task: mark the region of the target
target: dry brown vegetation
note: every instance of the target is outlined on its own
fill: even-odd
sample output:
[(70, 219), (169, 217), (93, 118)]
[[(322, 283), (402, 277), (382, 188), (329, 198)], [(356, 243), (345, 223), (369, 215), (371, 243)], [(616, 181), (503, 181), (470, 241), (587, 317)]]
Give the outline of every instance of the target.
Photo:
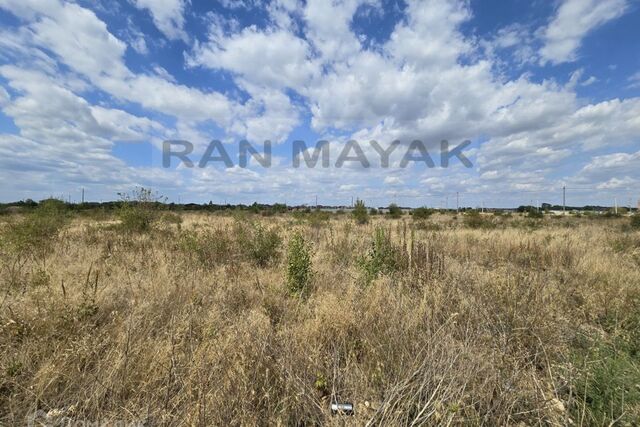
[[(0, 424), (20, 425), (36, 414), (40, 422), (75, 421), (151, 425), (506, 425), (636, 425), (640, 417), (640, 233), (623, 219), (598, 220), (582, 218), (532, 220), (522, 217), (468, 217), (436, 214), (422, 221), (374, 216), (364, 226), (343, 215), (328, 219), (316, 213), (270, 217), (165, 213), (142, 231), (119, 226), (117, 221), (72, 217), (54, 210), (35, 216), (0, 218)], [(331, 400), (354, 402), (355, 416), (332, 416), (329, 409)]]

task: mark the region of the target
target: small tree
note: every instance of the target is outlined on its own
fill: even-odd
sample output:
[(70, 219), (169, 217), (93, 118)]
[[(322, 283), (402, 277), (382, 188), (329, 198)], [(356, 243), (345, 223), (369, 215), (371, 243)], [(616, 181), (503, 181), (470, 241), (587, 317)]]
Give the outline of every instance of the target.
[(432, 210), (425, 207), (420, 207), (418, 208), (417, 208), (412, 211), (412, 215), (414, 220), (420, 220), (429, 218), (433, 213), (433, 211)]
[(121, 222), (122, 229), (128, 232), (132, 232), (143, 233), (151, 230), (158, 217), (158, 210), (161, 205), (166, 199), (156, 194), (150, 189), (140, 187), (130, 193), (118, 193), (121, 199), (120, 207), (118, 211), (118, 216)]
[(364, 224), (368, 223), (369, 215), (366, 207), (363, 201), (358, 199), (355, 204), (354, 210), (352, 212), (353, 217), (358, 224)]
[(391, 218), (396, 219), (400, 218), (402, 215), (402, 210), (397, 204), (393, 203), (391, 204), (390, 204), (388, 208), (389, 212), (388, 213)]
[(371, 245), (367, 254), (359, 260), (360, 267), (363, 272), (364, 283), (369, 284), (381, 274), (389, 274), (401, 269), (402, 264), (401, 255), (401, 251), (398, 247), (394, 246), (388, 233), (381, 227), (376, 227)]
[(287, 258), (287, 283), (290, 294), (300, 296), (305, 293), (313, 275), (311, 261), (311, 251), (309, 245), (300, 233), (296, 232), (292, 237), (289, 243)]

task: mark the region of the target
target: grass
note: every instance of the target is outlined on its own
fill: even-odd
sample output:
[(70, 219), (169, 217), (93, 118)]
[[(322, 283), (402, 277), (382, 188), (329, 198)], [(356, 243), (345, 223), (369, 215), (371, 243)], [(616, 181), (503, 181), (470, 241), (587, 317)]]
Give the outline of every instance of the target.
[[(374, 216), (358, 227), (350, 216), (312, 213), (298, 219), (288, 214), (236, 217), (198, 213), (154, 214), (151, 227), (122, 226), (127, 217), (75, 216), (53, 209), (23, 216), (5, 215), (0, 230), (0, 425), (22, 425), (36, 411), (50, 423), (66, 419), (88, 423), (138, 422), (153, 425), (364, 425), (444, 425), (634, 425), (640, 417), (640, 232), (625, 218), (528, 218), (474, 214), (454, 217), (433, 212), (427, 219)], [(334, 400), (354, 403), (354, 417), (331, 416), (329, 406)]]

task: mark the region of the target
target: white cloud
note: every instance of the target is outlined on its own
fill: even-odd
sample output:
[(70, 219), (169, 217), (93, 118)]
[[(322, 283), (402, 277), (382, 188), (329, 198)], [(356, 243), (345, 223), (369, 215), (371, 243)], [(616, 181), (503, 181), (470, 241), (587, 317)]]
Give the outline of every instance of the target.
[[(30, 183), (36, 188), (36, 179), (54, 183), (91, 181), (116, 186), (155, 180), (171, 189), (181, 185), (186, 193), (210, 192), (212, 183), (225, 182), (228, 187), (216, 190), (235, 199), (241, 191), (248, 199), (279, 200), (291, 193), (311, 201), (315, 193), (325, 194), (347, 203), (353, 195), (380, 202), (395, 193), (410, 200), (430, 191), (440, 197), (455, 190), (477, 195), (502, 185), (510, 191), (545, 191), (563, 165), (578, 165), (594, 154), (637, 144), (640, 133), (640, 100), (636, 98), (589, 103), (576, 97), (575, 88), (596, 82), (594, 77), (584, 78), (581, 68), (564, 84), (553, 80), (535, 81), (527, 74), (512, 79), (501, 74), (503, 51), (511, 52), (516, 63), (537, 62), (533, 38), (525, 25), (508, 26), (484, 41), (465, 36), (460, 28), (472, 18), (468, 1), (409, 0), (405, 17), (397, 22), (387, 41), (366, 49), (351, 29), (355, 14), (366, 4), (376, 7), (377, 2), (356, 0), (310, 1), (280, 0), (265, 7), (253, 2), (228, 1), (227, 8), (259, 8), (268, 18), (265, 28), (241, 27), (237, 20), (212, 16), (209, 39), (195, 44), (186, 56), (188, 65), (230, 72), (238, 89), (233, 95), (186, 86), (158, 65), (150, 63), (147, 73), (134, 72), (124, 61), (127, 47), (147, 53), (145, 37), (136, 31), (115, 37), (93, 12), (72, 2), (0, 0), (0, 6), (22, 18), (21, 26), (15, 31), (0, 30), (0, 60), (13, 65), (0, 68), (13, 96), (0, 86), (0, 106), (21, 131), (19, 136), (0, 135), (0, 153), (20, 145), (21, 153), (1, 164), (8, 171), (28, 165), (34, 171)], [(129, 167), (111, 154), (115, 141), (159, 141), (163, 136), (205, 142), (212, 122), (223, 132), (221, 139), (235, 141), (240, 136), (258, 144), (267, 139), (282, 143), (305, 119), (319, 134), (341, 143), (351, 137), (363, 142), (374, 138), (385, 145), (394, 139), (421, 139), (431, 146), (446, 138), (454, 145), (467, 138), (483, 137), (466, 154), (474, 159), (476, 168), (470, 171), (457, 164), (446, 170), (411, 167), (386, 175), (377, 166), (378, 155), (365, 146), (373, 168), (365, 170), (350, 163), (339, 169), (295, 170), (284, 160), (268, 170), (150, 170)], [(613, 17), (611, 0), (586, 9), (569, 0), (562, 5), (544, 33), (544, 61), (560, 62), (574, 57), (585, 34)], [(153, 2), (142, 0), (136, 6), (150, 11), (158, 27), (173, 39), (184, 39), (184, 2)], [(638, 178), (632, 171), (613, 176), (613, 168), (587, 166), (573, 179), (618, 189)], [(571, 25), (561, 41), (553, 28), (569, 18), (581, 23), (579, 32)], [(100, 105), (81, 97), (91, 89), (102, 92)], [(169, 115), (170, 129), (148, 117)], [(397, 165), (404, 152), (398, 149), (391, 157), (391, 165)], [(131, 103), (136, 104), (136, 115), (126, 112)], [(622, 158), (619, 163), (635, 165), (635, 160)], [(601, 167), (614, 158), (599, 159)], [(165, 12), (178, 7), (179, 15)]]
[(640, 86), (640, 71), (635, 73), (628, 78), (628, 80), (630, 83), (629, 87), (632, 88), (639, 88)]
[[(235, 103), (222, 94), (215, 92), (206, 92), (169, 81), (162, 77), (155, 75), (134, 74), (125, 64), (123, 56), (127, 45), (110, 34), (105, 24), (93, 12), (74, 4), (56, 2), (59, 7), (43, 8), (30, 0), (26, 3), (7, 3), (2, 7), (9, 7), (11, 11), (33, 21), (28, 24), (29, 32), (25, 33), (19, 43), (45, 48), (54, 52), (59, 60), (76, 72), (86, 77), (93, 85), (119, 99), (137, 103), (146, 108), (176, 117), (180, 120), (189, 122), (198, 121), (211, 121), (224, 128), (229, 128), (243, 118), (235, 113), (248, 110), (243, 106)], [(52, 69), (50, 74), (55, 74), (56, 70)]]
[[(595, 77), (582, 80), (583, 70), (578, 70), (564, 87), (551, 80), (533, 84), (526, 75), (511, 82), (495, 75), (492, 60), (460, 61), (478, 54), (475, 45), (463, 36), (459, 28), (471, 15), (466, 2), (449, 2), (433, 0), (427, 2), (409, 2), (406, 20), (398, 23), (389, 40), (376, 51), (364, 50), (348, 27), (358, 2), (341, 3), (339, 12), (334, 11), (335, 4), (308, 2), (303, 13), (306, 27), (304, 40), (290, 30), (279, 27), (262, 30), (250, 28), (224, 35), (214, 35), (207, 45), (197, 48), (195, 57), (203, 65), (231, 70), (239, 75), (237, 82), (276, 87), (293, 86), (309, 103), (313, 128), (321, 132), (334, 128), (358, 140), (375, 139), (384, 143), (394, 139), (409, 140), (418, 138), (430, 143), (445, 138), (454, 142), (484, 134), (490, 139), (477, 150), (477, 164), (486, 175), (502, 170), (510, 170), (517, 188), (543, 187), (544, 176), (551, 166), (567, 160), (575, 152), (604, 148), (613, 137), (619, 144), (631, 143), (638, 129), (636, 119), (637, 103), (622, 101), (580, 107), (574, 91), (575, 86), (593, 84)], [(533, 42), (521, 25), (500, 31), (488, 47), (495, 49), (519, 48), (522, 43), (530, 47)], [(275, 58), (266, 46), (275, 41), (286, 39), (294, 54), (277, 64), (281, 68), (274, 70), (272, 61), (263, 69), (254, 69), (262, 51)], [(226, 56), (225, 46), (234, 46), (237, 56)], [(332, 15), (331, 32), (320, 34)], [(313, 72), (313, 67), (322, 67), (324, 72)], [(336, 47), (334, 40), (342, 40), (343, 45)], [(392, 163), (398, 161), (398, 153), (394, 153)], [(314, 55), (309, 58), (308, 42)], [(308, 72), (290, 74), (291, 70)]]
[(145, 40), (144, 37), (135, 37), (137, 38), (133, 38), (130, 42), (130, 46), (137, 52), (142, 55), (146, 55), (149, 51)]
[(254, 142), (261, 142), (269, 140), (275, 143), (282, 142), (299, 122), (299, 111), (291, 102), (288, 96), (281, 91), (253, 85), (243, 81), (243, 88), (248, 91), (251, 96), (251, 100), (237, 110), (237, 116), (231, 128), (236, 134), (245, 135), (248, 140)]
[[(162, 133), (166, 130), (162, 125), (147, 118), (135, 116), (122, 110), (92, 105), (66, 88), (59, 85), (53, 80), (40, 72), (8, 66), (0, 66), (0, 76), (8, 80), (10, 86), (20, 94), (3, 108), (3, 112), (12, 118), (21, 131), (21, 135), (36, 140), (55, 140), (57, 134), (78, 135), (78, 140), (70, 137), (60, 144), (77, 143), (84, 147), (83, 135), (100, 137), (110, 141), (141, 141), (149, 138), (153, 133)], [(111, 144), (103, 141), (101, 145), (109, 148)]]
[(399, 177), (395, 176), (386, 176), (383, 181), (385, 185), (396, 186), (400, 186), (404, 185), (404, 181)]
[(629, 189), (635, 188), (636, 190), (640, 185), (640, 151), (628, 153), (620, 152), (593, 157), (571, 180), (571, 182), (580, 185), (592, 185), (595, 183), (597, 188), (602, 190)]
[(556, 64), (575, 61), (577, 57), (577, 52), (581, 45), (583, 38), (595, 29), (610, 21), (622, 16), (628, 8), (628, 0), (564, 0), (558, 9), (556, 14), (544, 31), (543, 35), (544, 45), (539, 52), (542, 64), (549, 62)]
[(180, 39), (188, 42), (188, 37), (184, 29), (185, 20), (184, 15), (187, 4), (187, 0), (133, 0), (136, 7), (140, 9), (145, 9), (149, 11), (153, 19), (155, 26), (168, 38), (172, 40)]
[(363, 0), (338, 0), (334, 1), (318, 0), (308, 0), (302, 12), (307, 26), (306, 37), (319, 52), (322, 58), (328, 62), (345, 60), (360, 49), (360, 43), (350, 28), (351, 21), (359, 5), (367, 2)]
[(418, 69), (432, 68), (439, 69), (456, 64), (460, 56), (470, 52), (472, 47), (458, 30), (460, 25), (472, 17), (467, 2), (458, 1), (426, 0), (413, 0), (408, 2), (408, 15), (406, 24), (399, 24), (391, 35), (391, 39), (387, 45), (387, 50), (397, 59), (401, 58), (407, 63), (414, 66)]
[(133, 115), (122, 110), (93, 105), (41, 72), (8, 65), (0, 67), (0, 76), (6, 80), (16, 94), (11, 101), (3, 106), (2, 112), (12, 120), (20, 130), (20, 135), (0, 134), (0, 181), (12, 183), (0, 189), (0, 198), (11, 199), (26, 197), (43, 198), (51, 195), (60, 196), (76, 190), (81, 186), (87, 187), (92, 201), (97, 198), (112, 199), (118, 191), (127, 191), (137, 185), (171, 188), (181, 182), (175, 172), (157, 169), (130, 167), (122, 160), (115, 157), (112, 152), (115, 141), (148, 141), (154, 137), (160, 137), (167, 131), (162, 125), (147, 118)]
[(304, 86), (319, 70), (311, 59), (311, 52), (306, 42), (287, 31), (278, 29), (265, 32), (257, 30), (256, 27), (247, 27), (240, 32), (231, 36), (215, 35), (206, 45), (197, 45), (188, 62), (191, 66), (200, 65), (213, 69), (228, 69), (255, 84), (279, 88), (289, 87), (298, 89)]
[(225, 8), (232, 9), (250, 9), (259, 6), (259, 0), (219, 0), (220, 4)]
[(6, 90), (6, 89), (0, 86), (0, 108), (8, 104), (11, 99), (10, 95), (9, 94)]

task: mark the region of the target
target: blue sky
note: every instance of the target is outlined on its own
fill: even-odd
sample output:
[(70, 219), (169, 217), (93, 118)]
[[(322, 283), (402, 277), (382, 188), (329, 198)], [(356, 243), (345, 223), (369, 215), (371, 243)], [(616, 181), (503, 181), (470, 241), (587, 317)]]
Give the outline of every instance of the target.
[[(640, 7), (638, 0), (563, 0), (559, 1), (437, 0), (410, 1), (388, 0), (287, 0), (261, 1), (134, 0), (120, 1), (0, 0), (0, 201), (57, 196), (78, 200), (83, 187), (89, 200), (110, 200), (137, 186), (151, 187), (174, 201), (315, 203), (349, 204), (353, 196), (378, 207), (394, 201), (406, 206), (451, 206), (457, 192), (464, 206), (514, 206), (535, 202), (561, 203), (562, 187), (566, 185), (569, 204), (635, 204), (640, 197)], [(162, 140), (183, 139), (193, 142), (195, 163), (211, 139), (219, 139), (237, 165), (238, 141), (246, 139), (259, 148), (264, 140), (273, 141), (273, 166), (265, 169), (253, 161), (247, 169), (210, 163), (206, 168), (162, 167)], [(318, 140), (330, 140), (332, 164), (348, 139), (360, 142), (373, 166), (367, 169), (352, 161), (341, 168), (292, 168), (292, 141), (303, 140), (311, 147)], [(455, 161), (447, 168), (429, 168), (419, 161), (400, 169), (404, 149), (417, 138), (433, 149), (444, 138), (454, 145), (468, 139), (473, 143), (465, 153), (474, 163), (470, 169)], [(380, 168), (377, 154), (366, 144), (374, 139), (384, 146), (397, 139), (403, 145), (392, 154), (390, 168)]]

